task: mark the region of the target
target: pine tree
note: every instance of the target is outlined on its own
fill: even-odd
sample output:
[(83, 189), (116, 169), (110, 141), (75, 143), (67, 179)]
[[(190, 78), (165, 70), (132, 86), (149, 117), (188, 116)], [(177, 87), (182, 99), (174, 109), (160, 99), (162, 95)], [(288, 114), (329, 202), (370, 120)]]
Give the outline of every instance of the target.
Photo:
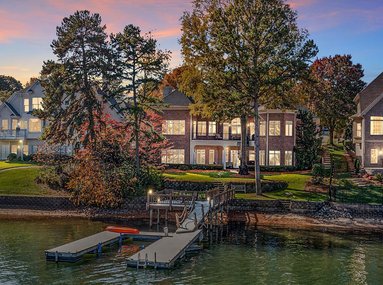
[(14, 78), (10, 76), (0, 75), (0, 101), (4, 101), (10, 97), (14, 92), (22, 89), (22, 85), (19, 81)]

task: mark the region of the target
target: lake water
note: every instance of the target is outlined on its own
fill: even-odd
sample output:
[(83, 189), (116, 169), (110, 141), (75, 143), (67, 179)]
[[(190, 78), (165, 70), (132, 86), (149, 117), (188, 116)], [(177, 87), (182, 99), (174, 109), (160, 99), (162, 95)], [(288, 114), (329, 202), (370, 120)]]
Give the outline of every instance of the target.
[(109, 251), (99, 258), (92, 257), (75, 264), (45, 262), (44, 250), (99, 232), (107, 225), (103, 223), (78, 219), (56, 220), (39, 219), (35, 220), (0, 220), (0, 284), (307, 284), (311, 285), (322, 284), (328, 285), (353, 284), (383, 284), (383, 236), (337, 235), (305, 231), (247, 228), (239, 225), (229, 225), (228, 234), (220, 244), (216, 244), (189, 258), (174, 269), (169, 271), (141, 270), (126, 268), (125, 257), (119, 255), (116, 250)]

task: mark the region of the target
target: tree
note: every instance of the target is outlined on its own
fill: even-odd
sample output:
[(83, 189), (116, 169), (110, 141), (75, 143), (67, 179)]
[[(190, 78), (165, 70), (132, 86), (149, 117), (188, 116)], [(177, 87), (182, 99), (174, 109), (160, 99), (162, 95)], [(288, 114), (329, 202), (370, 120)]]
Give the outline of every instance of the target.
[(317, 59), (311, 66), (311, 76), (314, 82), (309, 91), (309, 99), (312, 109), (315, 113), (321, 119), (321, 126), (328, 127), (330, 135), (330, 144), (334, 145), (334, 133), (335, 131), (344, 129), (347, 125), (349, 117), (356, 112), (356, 106), (352, 99), (364, 88), (365, 84), (361, 79), (364, 75), (361, 64), (353, 64), (351, 55), (336, 55), (333, 57), (325, 57), (321, 59)]
[[(105, 88), (105, 75), (109, 66), (109, 54), (106, 40), (108, 36), (105, 32), (106, 27), (101, 22), (100, 14), (92, 14), (88, 11), (77, 11), (72, 15), (63, 19), (62, 24), (56, 29), (57, 39), (53, 41), (51, 45), (53, 52), (57, 57), (57, 61), (48, 60), (44, 63), (42, 71), (42, 85), (45, 91), (44, 104), (44, 110), (39, 112), (39, 116), (50, 121), (45, 138), (55, 143), (75, 143), (81, 140), (86, 145), (91, 138), (95, 139), (94, 122), (102, 114), (102, 97), (99, 90)], [(83, 122), (89, 122), (87, 132), (80, 132)], [(64, 109), (64, 102), (68, 103)], [(85, 135), (84, 139), (78, 136)]]
[(296, 139), (296, 145), (294, 149), (296, 159), (297, 167), (301, 169), (310, 169), (316, 161), (318, 156), (319, 149), (321, 145), (321, 141), (320, 132), (317, 127), (314, 121), (313, 114), (306, 110), (299, 110), (297, 116), (298, 122), (297, 126)]
[(25, 87), (29, 87), (30, 86), (40, 79), (39, 77), (30, 77), (29, 81), (25, 84)]
[[(114, 53), (114, 70), (113, 79), (120, 83), (117, 87), (115, 91), (116, 96), (120, 102), (121, 113), (124, 117), (128, 126), (133, 126), (133, 132), (132, 139), (135, 145), (135, 164), (138, 176), (140, 176), (140, 136), (142, 132), (148, 137), (155, 136), (159, 137), (147, 116), (148, 111), (158, 112), (160, 107), (161, 99), (153, 95), (166, 72), (170, 53), (166, 51), (159, 50), (157, 44), (156, 40), (152, 38), (150, 34), (142, 35), (139, 27), (129, 25), (124, 28), (124, 31), (115, 35), (111, 34), (111, 41)], [(150, 130), (143, 130), (141, 125), (146, 125)]]
[(14, 92), (22, 89), (22, 85), (19, 81), (14, 78), (10, 76), (2, 75), (0, 75), (0, 100), (3, 101), (4, 101), (10, 97)]
[(203, 86), (195, 96), (195, 100), (205, 105), (204, 109), (220, 117), (228, 111), (243, 112), (243, 115), (253, 115), (255, 125), (255, 178), (257, 195), (261, 193), (260, 180), (259, 153), (260, 142), (259, 135), (259, 104), (267, 105), (277, 102), (283, 102), (287, 98), (288, 92), (307, 71), (308, 61), (317, 54), (317, 49), (312, 40), (308, 40), (308, 32), (297, 27), (297, 14), (290, 7), (281, 0), (194, 0), (192, 12), (185, 12), (182, 18), (182, 28), (183, 34), (181, 38), (182, 50), (186, 65), (194, 67), (200, 74)]

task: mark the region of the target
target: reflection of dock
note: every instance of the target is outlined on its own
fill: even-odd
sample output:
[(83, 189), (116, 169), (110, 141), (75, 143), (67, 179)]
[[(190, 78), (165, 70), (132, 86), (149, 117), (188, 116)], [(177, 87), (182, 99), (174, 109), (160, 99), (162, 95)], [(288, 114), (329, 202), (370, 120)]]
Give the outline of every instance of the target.
[(58, 247), (50, 249), (45, 251), (46, 259), (50, 261), (62, 262), (75, 262), (81, 259), (84, 254), (91, 253), (96, 253), (100, 254), (104, 246), (110, 245), (116, 243), (120, 243), (121, 245), (123, 239), (127, 237), (131, 237), (135, 240), (146, 241), (155, 241), (159, 239), (164, 236), (164, 233), (152, 232), (141, 232), (137, 235), (121, 235), (117, 233), (106, 231), (105, 231), (83, 238), (79, 240), (68, 243)]

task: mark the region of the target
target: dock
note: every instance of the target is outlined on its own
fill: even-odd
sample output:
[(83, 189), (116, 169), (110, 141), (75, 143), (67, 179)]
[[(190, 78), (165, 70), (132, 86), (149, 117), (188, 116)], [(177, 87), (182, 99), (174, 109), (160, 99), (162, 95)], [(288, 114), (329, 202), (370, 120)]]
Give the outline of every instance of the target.
[[(140, 234), (131, 235), (129, 234), (124, 235), (117, 233), (106, 231), (104, 231), (87, 237), (65, 244), (61, 246), (50, 249), (45, 251), (46, 260), (50, 261), (61, 262), (76, 262), (80, 260), (85, 254), (92, 253), (96, 253), (101, 254), (102, 248), (109, 245), (117, 243), (121, 244), (123, 240), (129, 237), (134, 240), (141, 241), (156, 241), (160, 239), (166, 235), (164, 233), (156, 232), (140, 232)], [(170, 238), (173, 235), (169, 235)]]

